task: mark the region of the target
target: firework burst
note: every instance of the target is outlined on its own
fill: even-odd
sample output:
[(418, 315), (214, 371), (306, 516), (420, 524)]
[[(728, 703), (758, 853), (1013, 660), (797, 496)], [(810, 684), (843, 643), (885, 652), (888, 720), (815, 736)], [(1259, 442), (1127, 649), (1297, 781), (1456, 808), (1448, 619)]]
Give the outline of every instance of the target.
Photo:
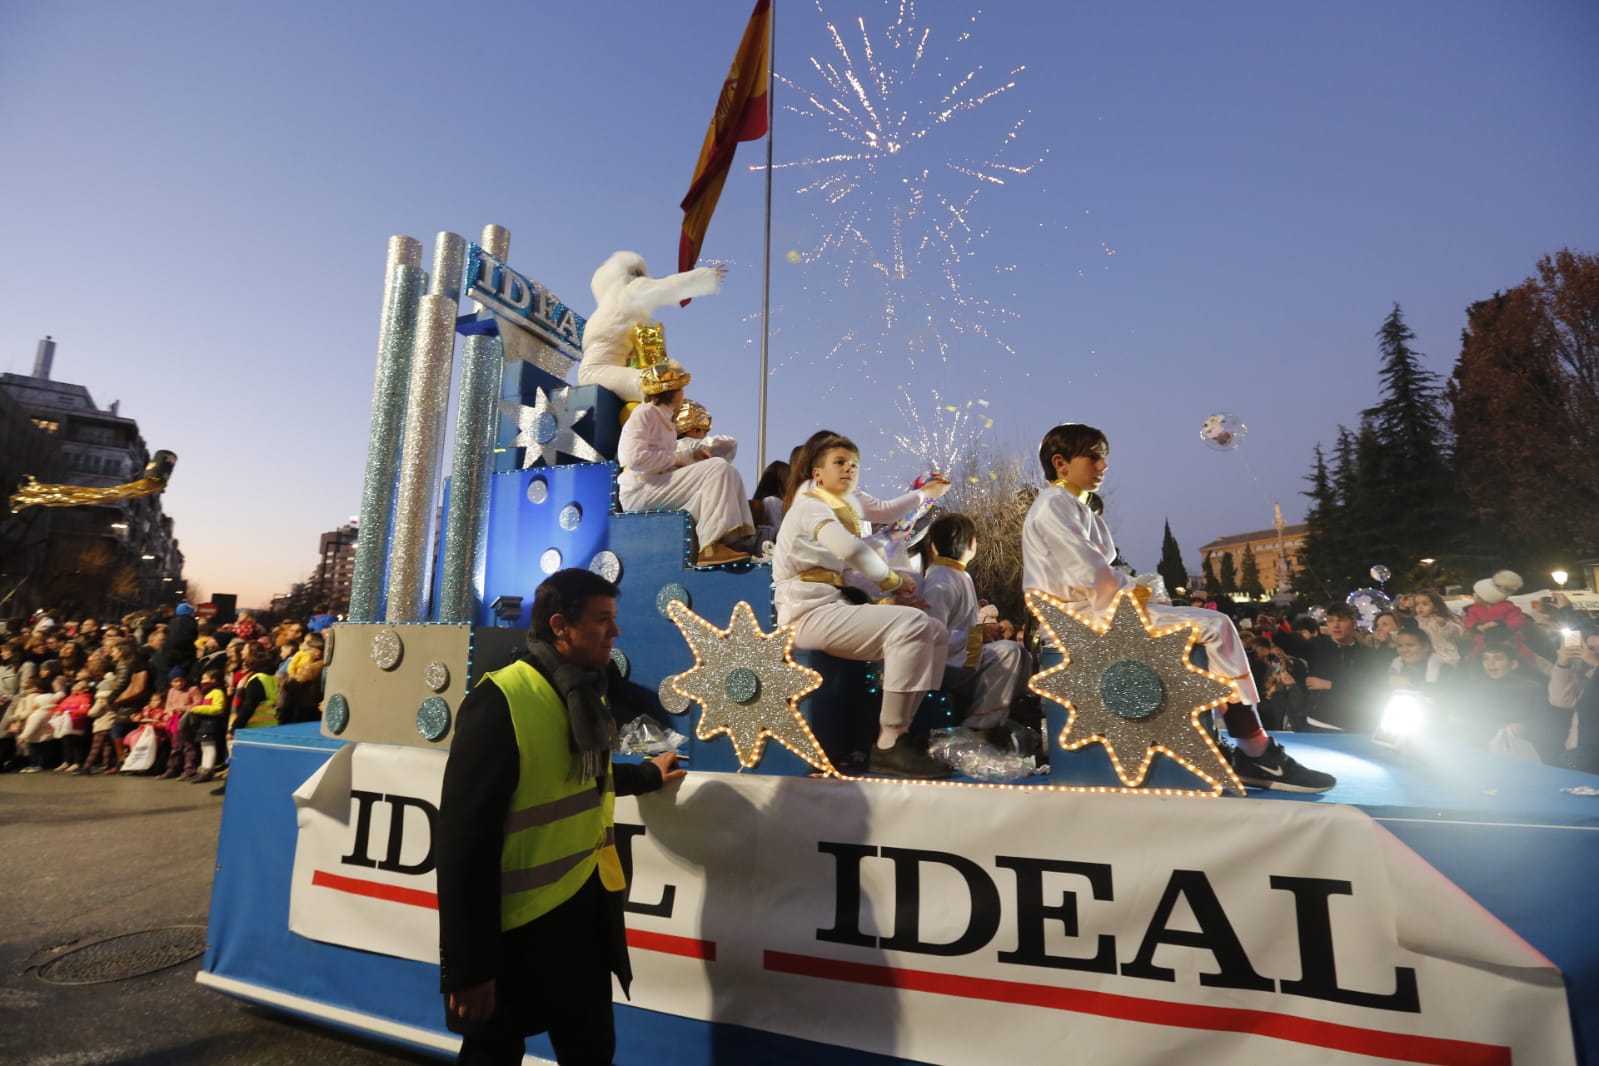
[(995, 424), (986, 412), (988, 400), (970, 400), (959, 403), (947, 403), (936, 388), (930, 391), (932, 403), (925, 417), (908, 391), (901, 385), (896, 406), (901, 417), (902, 431), (884, 430), (884, 434), (894, 445), (888, 456), (902, 455), (914, 459), (917, 472), (936, 471), (948, 474), (962, 468), (975, 452), (981, 437)]
[[(941, 33), (919, 20), (914, 0), (890, 0), (886, 27), (875, 33), (864, 16), (840, 28), (816, 0), (831, 49), (809, 59), (804, 77), (776, 76), (789, 98), (782, 109), (800, 123), (798, 140), (817, 146), (815, 153), (773, 166), (799, 175), (798, 196), (808, 203), (820, 234), (809, 249), (788, 252), (790, 263), (833, 268), (827, 287), (855, 307), (825, 357), (864, 365), (870, 382), (879, 356), (901, 346), (914, 370), (929, 356), (948, 364), (961, 337), (969, 336), (1014, 355), (1002, 332), (1015, 316), (992, 291), (1014, 264), (992, 262), (986, 254), (987, 227), (980, 220), (982, 198), (1035, 169), (1042, 160), (1012, 161), (1026, 117), (999, 121), (971, 117), (1016, 88), (1021, 66), (996, 79), (962, 57), (972, 32)], [(895, 368), (883, 368), (895, 384), (903, 375)]]

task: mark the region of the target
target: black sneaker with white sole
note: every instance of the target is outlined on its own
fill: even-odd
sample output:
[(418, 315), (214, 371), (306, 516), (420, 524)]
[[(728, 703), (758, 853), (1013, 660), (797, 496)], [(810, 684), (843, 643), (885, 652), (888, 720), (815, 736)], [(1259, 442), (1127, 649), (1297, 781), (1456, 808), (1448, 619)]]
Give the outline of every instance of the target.
[(951, 766), (928, 753), (924, 743), (919, 743), (908, 734), (903, 734), (897, 740), (894, 746), (888, 749), (873, 746), (869, 756), (867, 772), (874, 775), (898, 777), (913, 779), (936, 779), (950, 776), (954, 773)]
[(1247, 756), (1241, 748), (1235, 747), (1232, 753), (1232, 765), (1240, 780), (1247, 786), (1265, 789), (1305, 793), (1323, 793), (1335, 786), (1336, 778), (1331, 775), (1305, 767), (1292, 758), (1277, 741), (1272, 740), (1266, 750), (1258, 757)]

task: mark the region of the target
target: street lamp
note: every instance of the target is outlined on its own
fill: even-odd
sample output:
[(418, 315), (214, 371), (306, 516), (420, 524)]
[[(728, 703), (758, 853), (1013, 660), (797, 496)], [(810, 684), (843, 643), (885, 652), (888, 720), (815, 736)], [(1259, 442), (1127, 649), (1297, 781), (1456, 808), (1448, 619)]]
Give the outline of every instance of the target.
[(1563, 589), (1569, 577), (1568, 571), (1560, 569), (1552, 570), (1550, 575), (1557, 584)]

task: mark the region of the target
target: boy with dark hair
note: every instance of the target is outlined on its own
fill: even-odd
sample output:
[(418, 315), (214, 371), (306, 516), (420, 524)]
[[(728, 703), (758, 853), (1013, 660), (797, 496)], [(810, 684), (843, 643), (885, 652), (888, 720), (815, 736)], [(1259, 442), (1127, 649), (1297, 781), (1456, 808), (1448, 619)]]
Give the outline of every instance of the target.
[(1310, 732), (1374, 732), (1384, 703), (1379, 697), (1381, 672), (1386, 664), (1384, 654), (1358, 641), (1355, 609), (1344, 603), (1332, 603), (1325, 608), (1325, 633), (1306, 640), (1294, 634), (1279, 634), (1278, 643), (1291, 654), (1304, 659), (1309, 667), (1306, 681), (1307, 699), (1303, 721), (1295, 723), (1296, 730)]
[(1199, 626), (1210, 669), (1232, 680), (1244, 702), (1229, 704), (1224, 716), (1229, 733), (1237, 745), (1232, 755), (1232, 764), (1243, 783), (1262, 788), (1302, 792), (1324, 792), (1336, 784), (1333, 776), (1301, 766), (1263, 731), (1255, 706), (1261, 701), (1250, 672), (1245, 650), (1234, 624), (1220, 612), (1148, 603), (1149, 591), (1112, 565), (1118, 554), (1110, 530), (1091, 503), (1108, 467), (1109, 444), (1104, 432), (1090, 426), (1068, 422), (1047, 432), (1040, 447), (1040, 462), (1049, 483), (1033, 502), (1023, 526), (1023, 588), (1045, 591), (1067, 602), (1076, 612), (1096, 620), (1108, 619), (1119, 594), (1130, 589), (1156, 624), (1190, 623)]

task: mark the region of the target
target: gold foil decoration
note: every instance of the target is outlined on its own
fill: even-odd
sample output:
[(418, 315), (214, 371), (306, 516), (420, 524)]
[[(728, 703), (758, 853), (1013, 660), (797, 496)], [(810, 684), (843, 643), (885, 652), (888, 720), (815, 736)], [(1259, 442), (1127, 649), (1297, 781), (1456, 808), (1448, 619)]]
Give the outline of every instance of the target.
[(705, 406), (697, 401), (685, 398), (674, 420), (676, 431), (681, 435), (696, 431), (710, 432), (712, 423), (711, 414)]
[(175, 453), (163, 450), (155, 453), (139, 479), (114, 486), (84, 486), (42, 483), (30, 474), (9, 500), (10, 511), (14, 514), (29, 506), (53, 507), (70, 507), (130, 499), (159, 493), (165, 490), (176, 460)]
[(634, 335), (630, 350), (628, 365), (637, 368), (645, 368), (667, 361), (667, 356), (663, 323), (657, 322), (646, 325), (640, 324), (634, 326)]
[(640, 373), (640, 389), (645, 396), (654, 396), (686, 387), (691, 382), (691, 376), (681, 364), (669, 359), (649, 366)]

